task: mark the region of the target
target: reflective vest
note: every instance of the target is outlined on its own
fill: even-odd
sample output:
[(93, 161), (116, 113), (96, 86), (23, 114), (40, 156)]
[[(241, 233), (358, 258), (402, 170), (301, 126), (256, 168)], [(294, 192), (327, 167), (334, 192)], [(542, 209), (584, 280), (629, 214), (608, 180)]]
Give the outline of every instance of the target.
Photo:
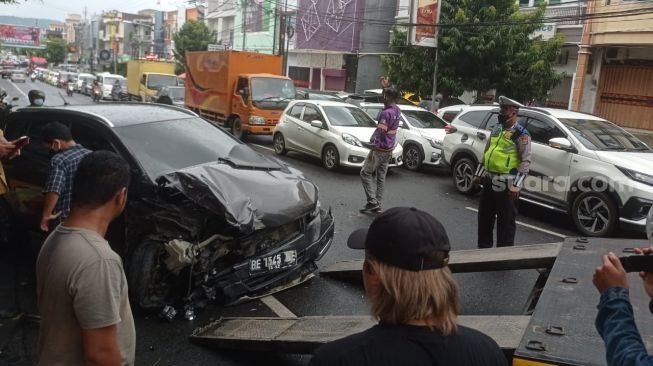
[(490, 138), (489, 147), (485, 152), (483, 162), (486, 170), (492, 173), (503, 174), (508, 174), (519, 166), (520, 162), (520, 158), (518, 148), (514, 134), (519, 134), (520, 132), (515, 129), (510, 129), (496, 128), (492, 133)]

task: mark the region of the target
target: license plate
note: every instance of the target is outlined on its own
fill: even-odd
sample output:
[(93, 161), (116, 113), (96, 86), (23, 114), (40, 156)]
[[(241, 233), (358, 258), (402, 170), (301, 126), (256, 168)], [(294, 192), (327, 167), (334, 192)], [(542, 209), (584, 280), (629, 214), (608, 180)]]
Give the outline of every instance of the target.
[(255, 259), (250, 260), (250, 274), (262, 274), (281, 270), (296, 265), (297, 261), (297, 254), (296, 250), (289, 250), (287, 251), (283, 251), (272, 255), (260, 257)]

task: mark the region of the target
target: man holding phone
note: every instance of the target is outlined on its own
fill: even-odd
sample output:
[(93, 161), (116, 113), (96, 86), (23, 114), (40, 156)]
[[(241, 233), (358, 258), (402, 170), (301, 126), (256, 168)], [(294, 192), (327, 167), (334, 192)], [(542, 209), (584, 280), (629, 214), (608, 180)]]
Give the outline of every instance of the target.
[[(596, 328), (605, 342), (606, 352), (606, 358), (608, 366), (625, 365), (641, 366), (648, 365), (653, 365), (653, 356), (649, 355), (636, 326), (632, 307), (629, 298), (629, 285), (626, 272), (619, 258), (613, 252), (603, 256), (603, 265), (596, 269), (593, 279), (593, 283), (601, 295), (598, 307), (599, 311), (595, 323)], [(653, 273), (647, 272), (640, 272), (639, 274), (643, 281), (644, 289), (652, 300), (649, 304), (649, 309), (653, 314)], [(634, 249), (637, 254), (644, 255), (653, 255), (653, 248)]]

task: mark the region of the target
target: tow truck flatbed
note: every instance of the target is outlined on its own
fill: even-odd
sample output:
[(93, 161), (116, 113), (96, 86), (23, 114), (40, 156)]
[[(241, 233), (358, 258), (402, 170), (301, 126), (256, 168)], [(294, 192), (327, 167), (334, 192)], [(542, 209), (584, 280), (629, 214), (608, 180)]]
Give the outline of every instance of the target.
[[(515, 366), (564, 365), (606, 365), (603, 343), (594, 326), (599, 295), (592, 283), (592, 276), (596, 267), (601, 264), (601, 256), (611, 251), (619, 255), (628, 254), (633, 247), (645, 247), (649, 245), (645, 240), (567, 238), (564, 243), (557, 243), (451, 252), (450, 267), (453, 272), (474, 272), (523, 269), (539, 269), (540, 273), (526, 305), (524, 314), (504, 316), (459, 316), (459, 323), (480, 330), (495, 339)], [(193, 341), (212, 347), (220, 348), (298, 353), (309, 353), (322, 344), (366, 329), (375, 323), (369, 316), (326, 316), (320, 317), (276, 318), (224, 318), (196, 330), (191, 337)], [(648, 309), (648, 299), (636, 274), (630, 274), (631, 298), (638, 326), (649, 351), (653, 350), (653, 318)], [(320, 274), (342, 279), (360, 278), (362, 261), (338, 262), (322, 270)]]

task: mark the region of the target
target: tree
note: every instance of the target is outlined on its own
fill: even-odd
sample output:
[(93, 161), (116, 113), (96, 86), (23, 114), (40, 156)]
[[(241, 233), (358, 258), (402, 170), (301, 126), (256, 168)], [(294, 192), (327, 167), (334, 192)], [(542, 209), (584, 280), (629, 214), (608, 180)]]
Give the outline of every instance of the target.
[(65, 62), (68, 51), (68, 45), (66, 41), (62, 39), (54, 38), (46, 41), (46, 45), (45, 50), (46, 56), (49, 62), (60, 63)]
[[(559, 53), (562, 45), (562, 39), (557, 37), (547, 41), (530, 36), (543, 24), (544, 6), (529, 14), (522, 13), (514, 0), (450, 0), (442, 2), (439, 35), (438, 90), (446, 97), (450, 95), (458, 95), (464, 90), (472, 90), (477, 92), (477, 97), (481, 100), (486, 92), (492, 89), (518, 100), (544, 99), (550, 89), (559, 83), (561, 76), (553, 69), (552, 64)], [(434, 50), (415, 51), (415, 46), (405, 45), (395, 42), (396, 38), (406, 39), (405, 33), (395, 32), (391, 46), (392, 50), (401, 54), (390, 62), (388, 56), (384, 64), (392, 81), (399, 80), (412, 82), (404, 90), (418, 90), (424, 94), (425, 85), (432, 82)], [(407, 74), (414, 72), (422, 79), (418, 84), (414, 78), (407, 78)], [(416, 55), (423, 55), (423, 58), (414, 58)], [(425, 94), (431, 94), (428, 88)], [(406, 54), (413, 58), (406, 58)]]
[(189, 51), (206, 51), (209, 44), (215, 41), (216, 37), (215, 31), (211, 31), (203, 22), (195, 21), (187, 21), (174, 36), (175, 47), (174, 54), (177, 61), (177, 73), (185, 72), (185, 54)]

